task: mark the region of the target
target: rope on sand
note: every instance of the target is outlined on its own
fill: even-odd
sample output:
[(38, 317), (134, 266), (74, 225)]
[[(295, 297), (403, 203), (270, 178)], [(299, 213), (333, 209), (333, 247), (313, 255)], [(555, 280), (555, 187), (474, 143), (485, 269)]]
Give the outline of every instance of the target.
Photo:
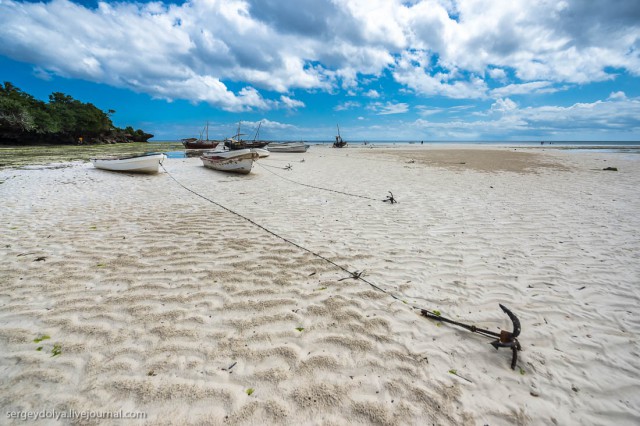
[[(517, 361), (517, 353), (521, 350), (521, 346), (517, 339), (521, 331), (520, 323), (516, 316), (507, 308), (500, 304), (500, 308), (507, 314), (512, 321), (513, 325), (513, 333), (503, 330), (499, 333), (480, 328), (443, 317), (438, 310), (430, 310), (410, 304), (393, 293), (384, 289), (370, 281), (364, 278), (364, 271), (350, 271), (345, 267), (320, 254), (298, 244), (280, 235), (249, 218), (187, 187), (179, 181), (160, 162), (160, 165), (170, 178), (187, 191), (213, 204), (259, 228), (265, 232), (294, 246), (299, 249), (325, 261), (350, 275), (338, 281), (351, 278), (362, 281), (377, 290), (406, 305), (412, 309), (417, 310), (425, 317), (434, 320), (452, 324), (483, 336), (498, 339), (490, 343), (496, 350), (502, 347), (511, 349), (512, 353), (511, 370), (515, 369)], [(393, 203), (393, 193), (386, 201)], [(363, 198), (369, 197), (356, 196)], [(333, 192), (337, 191), (328, 190)]]
[[(388, 295), (394, 299), (400, 301), (414, 309), (423, 310), (422, 308), (411, 305), (394, 294), (386, 290), (371, 282), (363, 277), (363, 271), (350, 271), (345, 267), (320, 254), (302, 246), (280, 235), (249, 218), (193, 190), (189, 188), (176, 179), (161, 163), (160, 165), (162, 168), (172, 180), (184, 189), (193, 194), (215, 205), (261, 229), (267, 233), (292, 245), (299, 249), (308, 253), (327, 262), (345, 272), (349, 274), (349, 278), (360, 280), (368, 284), (372, 287)], [(425, 310), (431, 313), (432, 311)]]
[(288, 164), (284, 167), (273, 166), (273, 165), (260, 164), (260, 166), (265, 167), (273, 168), (277, 169), (290, 171), (292, 168), (291, 164)]
[[(375, 201), (390, 201), (389, 198), (382, 200), (366, 196), (355, 194), (345, 192), (336, 190), (307, 184), (296, 181), (280, 175), (268, 169), (263, 165), (258, 162), (257, 164), (262, 167), (267, 171), (282, 179), (293, 183), (299, 185), (320, 190), (331, 192), (353, 197)], [(394, 198), (392, 204), (397, 202)]]

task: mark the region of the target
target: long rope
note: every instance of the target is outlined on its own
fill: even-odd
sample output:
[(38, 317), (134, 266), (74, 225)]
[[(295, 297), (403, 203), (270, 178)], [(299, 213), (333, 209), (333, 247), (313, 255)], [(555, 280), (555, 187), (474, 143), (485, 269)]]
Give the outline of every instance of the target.
[(280, 178), (299, 185), (320, 190), (331, 192), (353, 197), (375, 201), (382, 201), (379, 199), (373, 198), (366, 196), (355, 194), (353, 194), (341, 191), (316, 186), (303, 183), (287, 178), (267, 169), (263, 164), (262, 166), (259, 162), (255, 164), (257, 164), (265, 170), (271, 173)]
[(514, 370), (517, 364), (517, 353), (521, 350), (521, 346), (517, 339), (521, 329), (518, 319), (507, 309), (502, 304), (500, 306), (504, 312), (508, 314), (514, 325), (514, 332), (512, 333), (501, 331), (500, 334), (484, 329), (477, 328), (476, 326), (466, 324), (442, 317), (440, 312), (428, 310), (408, 303), (389, 291), (384, 289), (368, 280), (363, 277), (364, 271), (357, 271), (351, 272), (345, 267), (331, 260), (284, 237), (231, 209), (215, 201), (200, 194), (189, 188), (180, 182), (160, 163), (164, 171), (179, 185), (186, 190), (199, 197), (213, 204), (261, 229), (267, 233), (292, 245), (299, 249), (325, 261), (345, 272), (351, 275), (340, 280), (351, 278), (362, 281), (377, 290), (407, 305), (412, 309), (417, 310), (424, 316), (434, 320), (447, 322), (461, 327), (469, 331), (491, 338), (498, 337), (498, 340), (491, 343), (496, 349), (503, 347), (509, 347), (512, 351), (511, 369)]
[(291, 170), (291, 166), (289, 163), (287, 166), (283, 167), (276, 166), (263, 164), (259, 164), (263, 167), (266, 167), (278, 169), (283, 170)]
[(396, 300), (403, 302), (413, 309), (424, 311), (434, 315), (440, 316), (439, 312), (432, 311), (409, 304), (404, 300), (389, 291), (384, 289), (368, 280), (363, 277), (363, 272), (355, 271), (350, 271), (345, 267), (320, 254), (298, 244), (280, 235), (249, 218), (189, 188), (176, 179), (161, 163), (160, 165), (170, 178), (176, 182), (180, 186), (189, 192), (213, 204), (261, 229), (267, 233), (292, 245), (299, 249), (325, 261), (345, 272), (351, 276), (347, 278), (357, 279), (364, 282), (375, 289), (384, 293)]

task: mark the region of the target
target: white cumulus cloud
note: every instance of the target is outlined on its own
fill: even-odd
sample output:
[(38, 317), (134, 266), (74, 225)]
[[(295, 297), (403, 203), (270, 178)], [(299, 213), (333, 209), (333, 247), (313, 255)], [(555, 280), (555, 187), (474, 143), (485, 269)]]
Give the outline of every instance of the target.
[[(604, 0), (551, 2), (524, 0), (495, 1), (477, 0), (301, 0), (293, 3), (261, 0), (188, 0), (181, 4), (101, 2), (93, 9), (65, 0), (53, 0), (47, 3), (1, 0), (0, 5), (0, 55), (35, 65), (42, 75), (56, 75), (102, 83), (168, 99), (185, 99), (232, 111), (262, 110), (304, 106), (288, 97), (296, 90), (329, 92), (350, 91), (374, 98), (374, 91), (362, 92), (361, 85), (389, 74), (401, 88), (422, 97), (435, 96), (458, 99), (503, 98), (519, 94), (548, 93), (577, 84), (615, 80), (620, 73), (640, 77), (640, 3), (636, 0), (618, 0), (613, 4)], [(485, 78), (501, 83), (502, 87), (490, 89)]]

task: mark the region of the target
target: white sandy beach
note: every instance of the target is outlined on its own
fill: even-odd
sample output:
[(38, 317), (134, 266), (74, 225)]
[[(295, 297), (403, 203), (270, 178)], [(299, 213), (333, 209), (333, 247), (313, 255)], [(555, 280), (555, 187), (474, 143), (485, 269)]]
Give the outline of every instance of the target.
[[(640, 414), (640, 155), (599, 152), (468, 146), (394, 146), (383, 148), (313, 146), (306, 154), (274, 154), (260, 161), (249, 176), (237, 176), (205, 169), (197, 158), (167, 160), (164, 167), (183, 185), (282, 236), (353, 271), (365, 271), (365, 278), (407, 302), (403, 303), (349, 276), (343, 271), (182, 188), (166, 173), (136, 176), (96, 170), (88, 163), (0, 170), (0, 424), (24, 424), (7, 413), (49, 410), (145, 412), (146, 420), (92, 421), (96, 424), (245, 424), (638, 425)], [(510, 349), (493, 350), (487, 338), (422, 317), (411, 305), (440, 311), (443, 316), (493, 330), (510, 329), (510, 321), (497, 304), (504, 304), (520, 318), (522, 350), (515, 371), (510, 369)], [(360, 198), (298, 185), (293, 181), (375, 199)], [(392, 192), (399, 204), (381, 202)], [(61, 424), (50, 419), (40, 424)]]

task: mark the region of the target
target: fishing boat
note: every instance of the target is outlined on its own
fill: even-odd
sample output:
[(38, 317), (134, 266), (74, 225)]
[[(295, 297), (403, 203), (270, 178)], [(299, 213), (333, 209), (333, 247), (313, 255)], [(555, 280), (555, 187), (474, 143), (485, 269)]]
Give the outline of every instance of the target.
[(269, 144), (269, 141), (263, 141), (257, 139), (259, 133), (261, 122), (260, 122), (257, 130), (253, 140), (249, 141), (241, 139), (241, 136), (246, 135), (241, 133), (240, 132), (241, 122), (239, 122), (237, 133), (232, 137), (226, 138), (224, 141), (224, 145), (227, 149), (232, 150), (236, 150), (256, 148), (263, 148)]
[[(192, 138), (182, 139), (181, 141), (183, 145), (186, 149), (214, 149), (219, 145), (220, 141), (208, 139), (208, 121), (199, 138)], [(206, 139), (201, 138), (206, 131)]]
[(139, 173), (157, 173), (160, 165), (167, 157), (162, 153), (146, 153), (146, 154), (127, 156), (116, 156), (90, 159), (95, 168), (106, 170), (113, 171)]
[(303, 142), (285, 142), (281, 143), (271, 143), (266, 147), (269, 151), (274, 152), (302, 153), (306, 152), (310, 145), (308, 145)]
[(223, 151), (212, 151), (206, 152), (200, 157), (205, 167), (220, 171), (231, 172), (243, 174), (247, 174), (251, 172), (253, 164), (261, 155), (253, 149), (239, 149), (241, 150)]
[(258, 153), (260, 159), (261, 158), (265, 158), (269, 156), (270, 154), (270, 153), (267, 149), (257, 148), (251, 148), (254, 152)]
[(340, 135), (339, 127), (337, 124), (338, 135), (334, 138), (336, 139), (334, 143), (333, 144), (333, 148), (342, 148), (346, 146), (347, 146), (347, 142), (342, 139)]
[(213, 149), (218, 146), (220, 142), (211, 140), (201, 140), (194, 138), (188, 139), (182, 139), (183, 146), (187, 149)]

